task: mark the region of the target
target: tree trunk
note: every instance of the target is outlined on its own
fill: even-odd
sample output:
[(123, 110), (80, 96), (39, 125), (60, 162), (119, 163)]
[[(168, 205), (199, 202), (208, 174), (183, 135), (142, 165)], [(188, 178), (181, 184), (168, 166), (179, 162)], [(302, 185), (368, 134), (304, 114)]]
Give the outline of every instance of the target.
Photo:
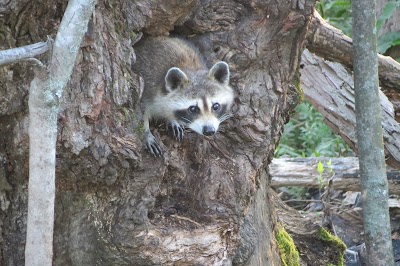
[[(288, 115), (298, 101), (298, 67), (307, 25), (311, 15), (314, 1), (271, 2), (267, 1), (159, 1), (99, 1), (79, 53), (72, 77), (64, 92), (58, 119), (56, 182), (56, 216), (54, 236), (54, 265), (280, 265), (280, 260), (274, 237), (276, 218), (268, 189), (269, 179), (268, 166)], [(224, 123), (220, 131), (211, 142), (189, 132), (183, 143), (170, 140), (162, 129), (154, 130), (166, 146), (164, 158), (153, 158), (143, 149), (141, 126), (142, 112), (139, 105), (143, 82), (131, 69), (135, 60), (134, 43), (148, 35), (166, 35), (170, 33), (191, 39), (200, 49), (208, 64), (221, 60), (228, 61), (232, 72), (231, 86), (237, 91), (237, 100), (233, 109), (234, 117)], [(28, 64), (20, 63), (0, 68), (1, 103), (0, 108), (0, 152), (4, 175), (1, 188), (1, 265), (23, 265), (27, 206), (28, 156), (27, 93), (33, 74)], [(7, 49), (46, 40), (46, 36), (56, 33), (66, 6), (65, 1), (19, 1), (10, 2), (1, 9), (3, 25), (0, 37), (0, 48)]]
[(85, 1), (70, 0), (64, 15), (52, 49), (48, 67), (37, 67), (35, 76), (30, 86), (29, 95), (29, 181), (28, 204), (27, 231), (25, 251), (25, 265), (39, 266), (52, 265), (53, 257), (53, 242), (55, 199), (56, 190), (55, 185), (56, 152), (57, 130), (57, 118), (63, 89), (70, 77), (87, 25), (95, 6), (95, 1), (91, 0)]
[(360, 169), (365, 239), (368, 257), (368, 265), (394, 265), (391, 237), (390, 221), (388, 203), (388, 185), (386, 177), (386, 167), (384, 154), (383, 139), (381, 124), (382, 119), (380, 101), (379, 97), (378, 70), (376, 21), (375, 16), (375, 0), (352, 1), (353, 34), (354, 86), (355, 96), (356, 126), (358, 150)]

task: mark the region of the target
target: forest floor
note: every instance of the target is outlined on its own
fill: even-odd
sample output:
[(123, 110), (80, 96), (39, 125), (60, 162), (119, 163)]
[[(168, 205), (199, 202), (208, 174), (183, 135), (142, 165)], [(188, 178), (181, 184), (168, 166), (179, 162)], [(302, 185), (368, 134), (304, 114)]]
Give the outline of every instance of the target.
[[(347, 247), (344, 253), (344, 258), (343, 265), (350, 266), (358, 266), (365, 265), (366, 252), (365, 248), (364, 239), (362, 207), (362, 201), (361, 192), (357, 191), (333, 189), (333, 185), (336, 177), (332, 177), (330, 182), (322, 184), (319, 186), (308, 187), (306, 183), (303, 187), (298, 185), (295, 186), (275, 187), (276, 194), (275, 196), (281, 199), (274, 202), (279, 202), (276, 207), (280, 221), (292, 237), (300, 254), (301, 265), (327, 265), (330, 263), (336, 265), (340, 265), (340, 257), (334, 249), (324, 245), (324, 241), (319, 241), (318, 233), (318, 228), (325, 228), (333, 235), (341, 239)], [(389, 189), (395, 192), (390, 195), (389, 200), (389, 209), (391, 221), (393, 251), (394, 253), (395, 265), (400, 265), (400, 200), (397, 192), (397, 188), (390, 187), (393, 182), (397, 184), (397, 180), (393, 180), (393, 173), (398, 179), (398, 175), (391, 172), (389, 175)], [(278, 173), (272, 169), (272, 183), (275, 184), (274, 175)], [(311, 250), (313, 254), (310, 253), (302, 254), (301, 250)]]

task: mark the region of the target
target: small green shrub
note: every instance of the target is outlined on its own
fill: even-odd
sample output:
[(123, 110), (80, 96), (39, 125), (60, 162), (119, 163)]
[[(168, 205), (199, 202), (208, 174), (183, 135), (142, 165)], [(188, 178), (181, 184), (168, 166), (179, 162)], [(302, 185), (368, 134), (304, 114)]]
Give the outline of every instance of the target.
[(340, 136), (333, 134), (329, 128), (323, 121), (323, 116), (318, 111), (313, 108), (311, 104), (307, 102), (303, 102), (296, 107), (295, 112), (290, 121), (285, 125), (284, 132), (281, 138), (280, 143), (275, 153), (276, 158), (284, 156), (291, 157), (317, 157), (321, 156), (332, 157), (347, 156), (350, 150)]

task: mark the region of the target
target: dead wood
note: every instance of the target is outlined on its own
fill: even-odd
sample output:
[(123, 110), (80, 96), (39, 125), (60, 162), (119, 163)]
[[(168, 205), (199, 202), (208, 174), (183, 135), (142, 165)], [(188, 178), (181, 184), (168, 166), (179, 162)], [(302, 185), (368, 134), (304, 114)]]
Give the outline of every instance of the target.
[[(360, 191), (360, 182), (358, 158), (354, 157), (328, 158), (319, 157), (317, 158), (275, 158), (270, 165), (271, 181), (271, 186), (276, 188), (279, 187), (289, 186), (312, 187), (316, 188), (325, 187), (330, 179), (333, 181), (332, 188), (337, 190), (350, 191)], [(400, 195), (400, 171), (389, 169), (388, 168), (387, 173), (390, 194)], [(324, 172), (320, 175), (317, 170), (318, 162), (324, 163)], [(327, 165), (328, 161), (331, 161), (331, 167)]]
[[(331, 128), (334, 133), (339, 134), (352, 149), (357, 153), (357, 147), (355, 131), (355, 124), (354, 86), (352, 74), (348, 69), (352, 67), (352, 40), (337, 29), (331, 26), (319, 16), (318, 12), (314, 11), (314, 17), (311, 23), (309, 31), (307, 35), (307, 50), (303, 51), (302, 60), (301, 83), (305, 98), (324, 116), (326, 124)], [(396, 120), (396, 114), (397, 110), (384, 94), (380, 90), (379, 94), (382, 108), (382, 123), (386, 161), (391, 167), (400, 168), (400, 127)], [(391, 58), (379, 55), (379, 70), (380, 84), (386, 89), (390, 89), (393, 91), (399, 88), (400, 80), (400, 64), (395, 61)], [(393, 93), (387, 93), (392, 97)], [(396, 95), (392, 100), (396, 101)]]
[(278, 215), (278, 220), (293, 239), (300, 256), (300, 265), (329, 265), (331, 264), (336, 265), (340, 259), (341, 251), (337, 245), (322, 240), (319, 233), (321, 229), (322, 217), (311, 214), (307, 215), (300, 214), (299, 212), (282, 202), (276, 192), (271, 189), (270, 192), (274, 205)]
[[(345, 35), (338, 29), (330, 25), (320, 16), (318, 12), (314, 10), (314, 16), (311, 22), (307, 36), (307, 43), (306, 47), (313, 53), (327, 60), (338, 62), (349, 68), (352, 68), (352, 39)], [(379, 78), (381, 86), (399, 91), (400, 77), (400, 64), (390, 57), (381, 55), (378, 55), (379, 70)]]
[[(352, 149), (357, 153), (356, 133), (356, 128), (354, 94), (354, 84), (352, 76), (343, 65), (325, 60), (305, 50), (302, 56), (302, 61), (303, 67), (301, 71), (301, 83), (305, 98), (324, 116), (325, 123), (331, 128), (334, 133), (339, 134)], [(382, 110), (382, 124), (386, 161), (389, 166), (396, 168), (400, 167), (400, 127), (395, 118), (393, 106), (386, 96), (380, 91), (379, 93)]]

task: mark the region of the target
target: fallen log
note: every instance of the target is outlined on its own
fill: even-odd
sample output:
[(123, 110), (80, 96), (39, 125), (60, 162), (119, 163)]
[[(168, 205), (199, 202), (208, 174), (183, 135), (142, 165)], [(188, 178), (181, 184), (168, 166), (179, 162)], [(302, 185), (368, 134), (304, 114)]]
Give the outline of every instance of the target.
[[(326, 186), (328, 181), (332, 178), (333, 184), (332, 189), (348, 191), (360, 191), (360, 178), (359, 173), (358, 158), (354, 157), (328, 158), (322, 157), (315, 158), (274, 158), (270, 166), (270, 173), (272, 178), (271, 185), (274, 188), (289, 186), (311, 187), (318, 188), (322, 186)], [(392, 194), (400, 195), (400, 171), (394, 170), (388, 167), (387, 173), (389, 189), (389, 193)], [(319, 161), (324, 165), (324, 171), (320, 174), (317, 170)], [(330, 160), (331, 162), (330, 166), (327, 165)]]
[[(340, 30), (330, 25), (322, 18), (316, 10), (314, 10), (314, 16), (310, 24), (308, 33), (307, 34), (307, 42), (306, 47), (312, 52), (328, 60), (338, 62), (349, 68), (352, 68), (352, 39), (347, 36)], [(379, 76), (381, 86), (399, 91), (400, 77), (400, 64), (390, 57), (378, 54)]]
[[(340, 135), (353, 151), (357, 152), (356, 133), (356, 122), (354, 96), (354, 85), (352, 76), (343, 65), (325, 60), (322, 58), (305, 50), (302, 55), (301, 84), (304, 93), (304, 97), (324, 116), (325, 123), (331, 128), (333, 132)], [(386, 163), (393, 168), (400, 169), (400, 126), (396, 120), (393, 105), (383, 93), (379, 91), (382, 110), (382, 124), (386, 161)]]

